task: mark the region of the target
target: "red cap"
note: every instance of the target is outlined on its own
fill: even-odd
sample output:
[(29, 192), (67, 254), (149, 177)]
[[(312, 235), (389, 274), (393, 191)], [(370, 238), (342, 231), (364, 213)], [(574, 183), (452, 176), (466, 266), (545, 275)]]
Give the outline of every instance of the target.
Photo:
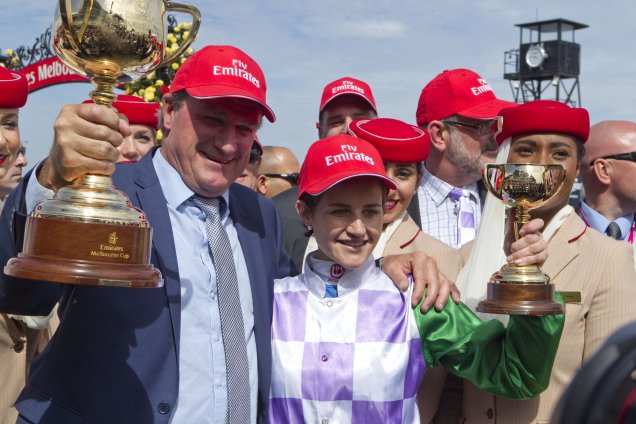
[[(120, 94), (112, 105), (118, 112), (126, 116), (130, 124), (137, 125), (143, 125), (158, 129), (158, 119), (157, 112), (160, 106), (159, 102), (147, 102), (139, 97), (131, 95), (122, 95)], [(82, 103), (93, 103), (93, 100), (87, 100)]]
[(344, 77), (327, 84), (324, 89), (321, 100), (319, 112), (322, 112), (326, 105), (335, 98), (341, 95), (348, 94), (352, 94), (360, 97), (367, 101), (377, 114), (377, 109), (370, 86), (366, 83), (357, 79), (349, 77)]
[(504, 107), (512, 107), (515, 103), (505, 101), (497, 99), (490, 85), (480, 76), (476, 73), (467, 69), (455, 69), (453, 70), (446, 70), (439, 74), (424, 87), (419, 98), (416, 114), (417, 124), (423, 126), (434, 120), (440, 120), (456, 114), (477, 119), (488, 119), (495, 118)]
[(25, 77), (16, 71), (12, 71), (1, 66), (0, 67), (0, 108), (5, 109), (16, 109), (25, 105), (28, 93), (28, 84)]
[(387, 177), (380, 154), (371, 144), (359, 138), (344, 134), (339, 134), (314, 142), (309, 149), (301, 166), (298, 199), (305, 193), (312, 195), (319, 195), (342, 181), (355, 177), (364, 176), (371, 176), (379, 178), (388, 189), (396, 189), (395, 183)]
[(359, 119), (351, 122), (348, 129), (349, 133), (370, 143), (378, 150), (384, 162), (405, 163), (416, 163), (424, 161), (428, 156), (430, 148), (430, 140), (428, 132), (416, 126), (411, 125), (399, 120), (387, 118), (377, 118), (375, 119)]
[(196, 98), (208, 98), (231, 97), (251, 99), (262, 106), (264, 114), (270, 122), (275, 122), (274, 112), (266, 103), (266, 84), (263, 72), (257, 63), (249, 56), (238, 48), (231, 46), (206, 46), (189, 57), (178, 69), (170, 87), (171, 94), (185, 89), (188, 94)]
[(590, 128), (589, 115), (585, 108), (573, 108), (561, 102), (549, 100), (539, 100), (500, 110), (500, 114), (503, 119), (502, 131), (495, 138), (500, 145), (506, 138), (526, 134), (549, 133), (566, 134), (576, 137), (585, 143), (588, 137)]

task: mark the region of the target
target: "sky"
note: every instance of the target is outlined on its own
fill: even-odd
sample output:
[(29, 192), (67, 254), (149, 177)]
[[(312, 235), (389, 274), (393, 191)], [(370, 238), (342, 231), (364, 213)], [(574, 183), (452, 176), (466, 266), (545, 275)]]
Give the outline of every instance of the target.
[[(636, 6), (632, 0), (566, 0), (480, 0), (476, 1), (462, 0), (361, 0), (337, 1), (269, 0), (253, 1), (185, 0), (201, 9), (202, 22), (194, 50), (209, 44), (228, 44), (237, 46), (254, 58), (264, 70), (267, 83), (267, 102), (276, 112), (277, 122), (265, 122), (258, 135), (263, 144), (287, 146), (302, 160), (310, 144), (317, 139), (316, 124), (321, 93), (327, 83), (343, 76), (350, 76), (366, 81), (372, 88), (380, 116), (395, 118), (414, 123), (417, 100), (424, 85), (444, 69), (467, 68), (474, 70), (488, 81), (500, 99), (514, 100), (510, 85), (504, 78), (504, 52), (519, 47), (519, 30), (514, 24), (561, 18), (590, 25), (575, 32), (575, 41), (581, 45), (581, 65), (580, 80), (581, 106), (589, 110), (592, 123), (608, 119), (636, 120), (636, 33), (632, 30), (636, 17)], [(21, 136), (26, 145), (30, 167), (47, 155), (54, 135), (53, 125), (62, 105), (84, 101), (92, 88), (89, 84), (75, 83), (53, 86), (34, 92), (20, 113)], [(0, 0), (0, 50), (32, 45), (51, 23), (57, 0)], [(188, 15), (175, 15), (180, 23), (188, 21)]]

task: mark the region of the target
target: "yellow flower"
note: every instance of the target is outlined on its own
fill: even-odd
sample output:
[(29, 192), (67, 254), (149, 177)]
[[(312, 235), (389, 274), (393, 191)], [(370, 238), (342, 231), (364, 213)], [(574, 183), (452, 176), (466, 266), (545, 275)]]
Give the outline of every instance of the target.
[(180, 60), (181, 63), (183, 63), (188, 59), (186, 57), (182, 57)]
[(178, 48), (178, 44), (176, 43), (174, 43), (170, 46), (171, 50), (174, 50)]
[(193, 53), (193, 49), (192, 48), (188, 48), (186, 51), (187, 56), (188, 55), (191, 55)]
[(176, 71), (179, 68), (179, 64), (177, 63), (172, 63), (171, 66), (172, 69)]
[(179, 33), (181, 30), (181, 24), (179, 25), (173, 29), (174, 34), (175, 33)]
[(183, 34), (183, 38), (186, 39), (187, 39), (189, 35), (189, 31), (185, 31)]
[(155, 94), (151, 92), (147, 92), (144, 97), (145, 100), (149, 102), (150, 102), (154, 101), (155, 95)]
[(164, 81), (160, 79), (158, 79), (155, 84), (160, 87), (164, 85)]
[(12, 56), (14, 52), (12, 51), (14, 50), (8, 49), (6, 51), (5, 49), (5, 54), (8, 56)]

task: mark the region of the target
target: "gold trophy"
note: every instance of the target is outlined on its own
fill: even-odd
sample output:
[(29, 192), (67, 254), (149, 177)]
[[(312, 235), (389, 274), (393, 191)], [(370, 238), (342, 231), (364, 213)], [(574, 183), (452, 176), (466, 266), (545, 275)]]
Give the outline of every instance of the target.
[[(514, 223), (515, 239), (519, 240), (519, 231), (530, 219), (529, 211), (539, 207), (555, 195), (563, 185), (566, 173), (565, 168), (560, 165), (526, 164), (486, 164), (484, 174), (484, 182), (489, 191), (506, 205), (517, 209), (517, 215)], [(492, 276), (487, 288), (487, 299), (480, 302), (477, 307), (477, 311), (487, 313), (521, 315), (551, 315), (565, 312), (562, 304), (554, 300), (554, 285), (550, 283), (550, 279), (537, 265), (521, 266), (508, 264)]]
[[(132, 287), (159, 287), (163, 285), (161, 273), (150, 264), (152, 231), (143, 212), (132, 206), (128, 198), (114, 187), (110, 176), (87, 174), (75, 180), (72, 185), (60, 189), (52, 199), (40, 203), (28, 218), (22, 252), (8, 262), (4, 269), (5, 274), (13, 277), (71, 284)], [(163, 0), (59, 0), (52, 28), (54, 50), (64, 63), (82, 75), (88, 77), (97, 88), (89, 94), (95, 103), (110, 107), (117, 97), (113, 91), (118, 84), (134, 81), (177, 59), (194, 39), (200, 24), (200, 12), (196, 7)], [(182, 12), (192, 15), (192, 23), (189, 35), (179, 47), (167, 57), (163, 20), (166, 11)]]

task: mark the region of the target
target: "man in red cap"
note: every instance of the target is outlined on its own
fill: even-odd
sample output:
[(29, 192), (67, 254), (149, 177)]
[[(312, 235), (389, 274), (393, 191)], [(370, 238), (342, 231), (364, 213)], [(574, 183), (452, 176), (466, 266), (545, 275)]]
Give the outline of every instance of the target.
[(483, 195), (477, 183), (481, 178), (482, 164), (495, 160), (496, 144), (494, 138), (496, 118), (501, 109), (514, 104), (497, 99), (490, 85), (479, 75), (469, 69), (454, 69), (441, 72), (422, 89), (416, 112), (417, 124), (429, 131), (431, 142), (430, 154), (425, 162), (424, 175), (418, 191), (409, 208), (409, 212), (420, 225), (422, 231), (453, 247), (460, 247), (473, 238), (480, 221)]
[[(324, 87), (319, 108), (319, 118), (316, 124), (319, 138), (323, 139), (329, 136), (346, 133), (349, 123), (356, 119), (367, 118), (371, 119), (377, 117), (377, 109), (371, 88), (366, 82), (350, 77), (343, 77), (329, 83)], [(283, 229), (284, 244), (298, 270), (302, 269), (303, 261), (305, 256), (308, 240), (305, 234), (306, 230), (295, 209), (298, 192), (298, 187), (293, 187), (272, 198), (281, 214)]]
[[(497, 142), (501, 144), (500, 151), (508, 151), (507, 163), (561, 164), (566, 170), (566, 179), (559, 192), (541, 207), (531, 211), (532, 218), (541, 218), (546, 224), (543, 236), (548, 243), (549, 257), (541, 267), (551, 278), (556, 290), (561, 292), (566, 303), (565, 325), (547, 390), (534, 398), (521, 401), (514, 401), (493, 396), (478, 390), (469, 383), (464, 382), (463, 411), (466, 423), (496, 422), (515, 423), (549, 422), (554, 407), (564, 389), (583, 363), (600, 348), (606, 338), (623, 325), (636, 319), (633, 300), (636, 295), (636, 276), (630, 246), (588, 229), (585, 223), (568, 204), (569, 194), (585, 151), (584, 144), (589, 132), (589, 118), (586, 109), (570, 107), (560, 102), (543, 100), (503, 109), (500, 113), (503, 119), (503, 130), (497, 137)], [(503, 239), (493, 240), (493, 231), (480, 231), (472, 249), (471, 255), (457, 282), (464, 300), (483, 299), (486, 295), (486, 281), (502, 265), (496, 253), (497, 246), (503, 246)], [(489, 196), (485, 210), (492, 211), (484, 215), (484, 225), (498, 220), (501, 228), (504, 220), (503, 203)], [(499, 209), (490, 208), (492, 200)], [(481, 259), (473, 262), (474, 255)]]
[[(153, 149), (137, 163), (116, 166), (117, 148), (130, 131), (125, 119), (97, 104), (66, 105), (56, 121), (56, 136), (50, 154), (7, 200), (17, 214), (2, 213), (0, 225), (9, 236), (0, 244), (0, 263), (19, 253), (25, 217), (42, 200), (84, 173), (112, 174), (115, 186), (126, 194), (133, 205), (142, 208), (153, 228), (152, 264), (163, 274), (165, 287), (154, 290), (130, 290), (114, 287), (71, 286), (15, 279), (2, 274), (0, 280), (0, 312), (46, 315), (59, 300), (61, 321), (53, 343), (34, 362), (26, 388), (15, 403), (23, 422), (54, 423), (175, 422), (266, 423), (271, 371), (271, 330), (273, 279), (291, 275), (293, 266), (283, 247), (280, 222), (273, 202), (234, 182), (246, 166), (262, 116), (273, 122), (276, 117), (266, 101), (266, 84), (262, 70), (251, 57), (233, 46), (206, 46), (188, 58), (179, 69), (165, 98), (161, 114), (166, 133), (161, 147)], [(431, 283), (424, 305), (444, 306), (450, 286), (437, 283), (430, 262), (421, 261), (413, 265), (413, 273)], [(399, 281), (407, 279), (402, 269), (423, 255), (413, 255), (395, 262)]]

